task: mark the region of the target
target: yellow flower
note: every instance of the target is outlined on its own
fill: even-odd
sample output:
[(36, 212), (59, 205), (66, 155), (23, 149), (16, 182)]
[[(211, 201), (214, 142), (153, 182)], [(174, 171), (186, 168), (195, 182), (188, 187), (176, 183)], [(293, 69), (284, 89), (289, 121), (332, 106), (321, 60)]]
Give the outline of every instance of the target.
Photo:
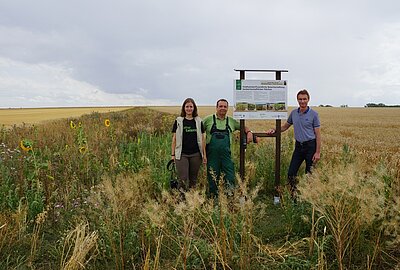
[(79, 122), (78, 125), (79, 128), (83, 127), (82, 126), (82, 122)]
[(107, 127), (111, 126), (110, 125), (110, 121), (111, 120), (107, 119), (104, 121), (104, 125)]
[(82, 154), (85, 154), (87, 150), (88, 149), (84, 146), (82, 146), (79, 148), (79, 152)]
[(21, 140), (20, 145), (20, 146), (22, 150), (27, 152), (32, 150), (32, 142), (28, 140)]
[(70, 123), (70, 127), (71, 129), (75, 129), (76, 127), (75, 123), (71, 120)]

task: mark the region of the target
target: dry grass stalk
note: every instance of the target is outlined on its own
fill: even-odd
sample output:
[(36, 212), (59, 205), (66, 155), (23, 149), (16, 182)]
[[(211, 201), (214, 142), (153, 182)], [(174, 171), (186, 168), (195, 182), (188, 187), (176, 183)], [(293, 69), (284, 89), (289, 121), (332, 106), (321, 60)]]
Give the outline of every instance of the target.
[(27, 226), (27, 206), (21, 203), (20, 203), (17, 211), (11, 214), (0, 214), (0, 253), (6, 248), (10, 246), (23, 238), (25, 234)]
[(263, 242), (254, 235), (253, 234), (252, 239), (254, 245), (257, 249), (257, 253), (263, 254), (266, 257), (257, 257), (257, 261), (258, 260), (268, 263), (280, 261), (284, 262), (286, 257), (289, 255), (295, 256), (298, 255), (303, 255), (303, 251), (308, 244), (309, 240), (305, 238), (299, 240), (293, 243), (289, 242), (285, 242), (282, 246), (277, 247), (273, 245), (261, 243)]
[(149, 245), (148, 247), (145, 258), (143, 268), (143, 270), (150, 270), (150, 262), (151, 256), (150, 258), (151, 254), (150, 252), (151, 250)]
[(374, 220), (382, 217), (384, 210), (385, 195), (384, 194), (384, 184), (381, 176), (366, 176), (361, 173), (356, 165), (351, 165), (333, 169), (316, 170), (311, 176), (306, 176), (299, 184), (300, 196), (303, 200), (307, 201), (319, 212), (323, 215), (334, 238), (336, 254), (340, 270), (344, 268), (344, 259), (350, 252), (362, 226), (367, 225), (371, 225)]
[(15, 229), (15, 227), (10, 224), (10, 221), (8, 217), (1, 215), (0, 216), (0, 224), (2, 224), (0, 227), (0, 254), (4, 249), (4, 248), (8, 246), (12, 243), (17, 239), (17, 232)]
[(311, 226), (311, 230), (309, 242), (309, 256), (310, 258), (313, 254), (315, 245), (317, 247), (318, 257), (318, 262), (317, 269), (327, 269), (327, 264), (326, 257), (324, 249), (326, 233), (326, 225), (324, 228), (323, 233), (322, 240), (319, 240), (318, 235), (318, 225), (321, 220), (324, 219), (324, 216), (320, 216), (316, 221), (315, 218), (315, 209), (313, 206), (312, 211)]
[(384, 228), (384, 233), (389, 239), (386, 243), (391, 249), (395, 250), (399, 248), (400, 246), (400, 196), (396, 196), (390, 203), (389, 208), (386, 214), (386, 219), (383, 224)]
[(18, 230), (18, 238), (21, 239), (25, 233), (26, 232), (27, 224), (27, 219), (28, 207), (27, 205), (20, 202), (17, 210), (14, 214), (13, 212), (13, 218), (16, 222), (16, 223)]
[(47, 217), (47, 210), (42, 211), (44, 212), (38, 214), (36, 217), (34, 226), (33, 231), (31, 237), (31, 247), (29, 260), (29, 264), (32, 264), (33, 260), (34, 261), (39, 243), (41, 230), (45, 221)]
[[(104, 224), (115, 260), (115, 269), (125, 269), (124, 247), (123, 243), (125, 235), (127, 235), (130, 226), (142, 212), (144, 204), (148, 199), (147, 197), (150, 193), (151, 188), (150, 177), (148, 177), (149, 172), (143, 169), (140, 173), (128, 176), (124, 175), (118, 175), (115, 179), (109, 178), (103, 179), (102, 184), (98, 185), (89, 200), (92, 205), (96, 205), (98, 210), (102, 211), (101, 215), (104, 220)], [(115, 239), (115, 232), (118, 232), (118, 239)]]
[(68, 233), (64, 241), (63, 250), (61, 261), (60, 269), (67, 270), (84, 269), (87, 263), (95, 257), (92, 253), (88, 258), (88, 256), (91, 250), (97, 247), (97, 242), (98, 236), (97, 232), (93, 232), (89, 233), (88, 230), (89, 225), (82, 223)]
[[(249, 266), (254, 255), (253, 251), (255, 244), (252, 237), (253, 225), (253, 217), (256, 207), (253, 200), (257, 195), (258, 188), (250, 192), (245, 181), (238, 180), (238, 188), (231, 194), (224, 191), (223, 181), (220, 181), (219, 194), (217, 200), (206, 198), (204, 191), (192, 190), (184, 193), (184, 200), (180, 200), (181, 194), (163, 192), (161, 202), (151, 201), (147, 204), (143, 213), (148, 220), (150, 229), (157, 228), (164, 237), (178, 246), (180, 251), (176, 258), (175, 268), (181, 267), (186, 270), (189, 257), (194, 254), (198, 254), (205, 269), (210, 268), (232, 269), (235, 264), (241, 269), (245, 269)], [(203, 245), (207, 243), (212, 250), (213, 263), (206, 264), (203, 257), (197, 245), (200, 241)], [(233, 258), (236, 253), (241, 259), (236, 263)], [(257, 208), (259, 215), (263, 213), (262, 209)], [(239, 234), (241, 240), (238, 244), (237, 240)], [(173, 251), (166, 245), (167, 250)], [(146, 260), (150, 259), (146, 255)]]
[(151, 270), (149, 269), (156, 270), (160, 269), (160, 261), (161, 249), (163, 237), (164, 237), (162, 233), (160, 232), (159, 236), (157, 238), (157, 243), (156, 252), (155, 256), (153, 260), (153, 267), (151, 267), (152, 258), (151, 257), (151, 250), (150, 245), (148, 246), (144, 261), (143, 269), (146, 270)]
[(318, 249), (318, 262), (317, 269), (320, 270), (324, 270), (328, 269), (326, 257), (325, 253), (325, 249), (326, 231), (326, 227), (325, 225), (323, 232), (322, 240), (313, 239)]

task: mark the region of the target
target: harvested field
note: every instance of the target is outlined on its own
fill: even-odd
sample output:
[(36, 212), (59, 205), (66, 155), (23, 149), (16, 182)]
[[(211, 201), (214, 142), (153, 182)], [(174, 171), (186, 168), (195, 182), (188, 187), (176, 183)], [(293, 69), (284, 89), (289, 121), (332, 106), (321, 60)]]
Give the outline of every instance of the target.
[(120, 111), (128, 109), (132, 107), (67, 107), (65, 108), (29, 108), (7, 109), (0, 109), (0, 125), (10, 126), (12, 125), (31, 124), (35, 124), (46, 121), (64, 118), (73, 117), (77, 117), (85, 114), (89, 114), (93, 112), (105, 113), (106, 112)]

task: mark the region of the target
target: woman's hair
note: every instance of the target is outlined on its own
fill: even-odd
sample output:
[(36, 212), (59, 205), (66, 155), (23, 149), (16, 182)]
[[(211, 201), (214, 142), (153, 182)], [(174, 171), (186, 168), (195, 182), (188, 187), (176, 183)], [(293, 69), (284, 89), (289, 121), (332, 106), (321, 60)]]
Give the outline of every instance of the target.
[(181, 110), (181, 114), (180, 115), (181, 117), (185, 117), (186, 115), (185, 109), (185, 105), (188, 103), (192, 103), (194, 108), (193, 111), (192, 115), (193, 117), (197, 117), (198, 116), (197, 107), (195, 101), (191, 98), (187, 98), (183, 103)]

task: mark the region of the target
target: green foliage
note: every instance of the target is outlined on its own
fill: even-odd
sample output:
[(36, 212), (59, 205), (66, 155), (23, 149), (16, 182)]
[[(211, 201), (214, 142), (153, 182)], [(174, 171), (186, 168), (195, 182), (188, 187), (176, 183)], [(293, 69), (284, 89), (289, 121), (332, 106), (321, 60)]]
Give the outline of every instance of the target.
[(364, 106), (367, 107), (390, 107), (388, 108), (393, 107), (391, 108), (395, 107), (393, 108), (397, 107), (400, 107), (400, 105), (387, 105), (383, 103), (368, 103)]
[[(95, 113), (77, 118), (61, 120), (37, 126), (25, 126), (0, 129), (0, 245), (0, 269), (57, 268), (68, 261), (72, 255), (63, 249), (68, 233), (79, 224), (87, 224), (85, 230), (97, 233), (96, 248), (89, 253), (94, 257), (83, 266), (88, 269), (266, 269), (317, 269), (321, 265), (338, 266), (335, 256), (334, 239), (328, 227), (327, 233), (322, 233), (327, 225), (326, 217), (318, 215), (319, 222), (311, 221), (311, 203), (302, 201), (295, 203), (283, 191), (281, 205), (273, 205), (271, 198), (275, 192), (274, 181), (274, 163), (275, 147), (273, 140), (261, 145), (248, 145), (246, 157), (249, 177), (243, 180), (238, 179), (238, 186), (232, 198), (223, 193), (215, 200), (207, 198), (204, 184), (197, 189), (183, 194), (171, 192), (168, 187), (169, 175), (166, 166), (170, 156), (171, 138), (171, 129), (175, 116), (137, 107), (129, 111), (103, 114)], [(398, 245), (398, 230), (393, 221), (398, 208), (384, 208), (388, 216), (360, 229), (352, 247), (354, 251), (351, 262), (360, 267), (366, 266), (366, 256), (386, 247), (386, 242), (382, 240), (377, 249), (375, 245), (378, 236), (387, 241), (392, 249)], [(395, 199), (396, 171), (388, 170), (385, 163), (379, 168), (369, 170), (369, 175), (373, 174), (384, 183), (384, 196), (386, 204)], [(284, 187), (288, 167), (294, 145), (293, 132), (289, 131), (282, 139), (281, 166), (281, 180)], [(357, 160), (349, 145), (344, 145), (338, 163), (355, 164)], [(235, 134), (232, 152), (237, 165), (239, 155), (238, 138)], [(332, 177), (329, 173), (320, 177), (321, 183)], [(353, 212), (357, 212), (356, 201), (352, 201)], [(315, 236), (310, 237), (311, 228), (315, 228)], [(315, 243), (315, 248), (310, 250), (310, 242)], [(74, 242), (69, 241), (69, 246), (73, 249)], [(382, 265), (370, 264), (377, 267)]]
[(294, 256), (290, 256), (286, 258), (284, 263), (282, 263), (276, 266), (276, 269), (283, 270), (304, 270), (313, 269), (312, 264), (308, 259), (296, 257)]
[(311, 229), (311, 225), (309, 221), (309, 216), (311, 216), (311, 209), (310, 204), (305, 202), (299, 203), (293, 200), (287, 190), (285, 190), (282, 195), (282, 199), (281, 202), (282, 206), (282, 210), (286, 226), (286, 232), (288, 238), (293, 237), (300, 238), (308, 236)]

